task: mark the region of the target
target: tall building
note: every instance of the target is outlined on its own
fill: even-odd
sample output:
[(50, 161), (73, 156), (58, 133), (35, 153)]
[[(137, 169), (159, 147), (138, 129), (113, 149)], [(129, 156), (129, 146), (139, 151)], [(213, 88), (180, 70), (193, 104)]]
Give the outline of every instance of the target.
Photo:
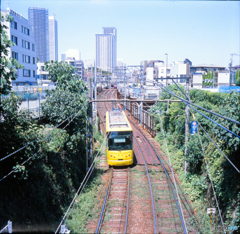
[(10, 15), (13, 19), (12, 23), (5, 21), (2, 23), (9, 28), (5, 30), (7, 31), (8, 38), (16, 44), (10, 48), (8, 56), (13, 58), (23, 65), (24, 65), (24, 69), (18, 69), (17, 76), (16, 80), (12, 80), (12, 86), (22, 86), (26, 84), (33, 85), (37, 85), (37, 78), (36, 80), (37, 72), (36, 46), (35, 42), (33, 32), (29, 24), (27, 19), (26, 19), (16, 12), (8, 8), (7, 11), (1, 11), (2, 16)]
[(117, 65), (117, 29), (113, 27), (103, 27), (102, 30), (102, 34), (97, 34), (95, 35), (96, 41), (96, 66), (101, 69), (110, 71), (113, 68)]
[(57, 61), (58, 59), (58, 27), (57, 22), (55, 18), (55, 15), (51, 16), (49, 16), (49, 60)]
[(33, 30), (36, 46), (36, 50), (37, 58), (40, 62), (44, 62), (49, 61), (49, 24), (48, 13), (48, 9), (36, 7), (30, 7), (28, 10), (28, 19), (29, 23), (32, 27), (32, 32)]

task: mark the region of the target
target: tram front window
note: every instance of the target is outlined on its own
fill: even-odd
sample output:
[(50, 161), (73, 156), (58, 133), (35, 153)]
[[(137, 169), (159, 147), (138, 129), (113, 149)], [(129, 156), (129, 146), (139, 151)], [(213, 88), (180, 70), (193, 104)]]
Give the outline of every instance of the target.
[(126, 131), (124, 132), (109, 132), (108, 143), (108, 149), (111, 150), (118, 150), (116, 151), (125, 150), (132, 150), (132, 132), (130, 131)]

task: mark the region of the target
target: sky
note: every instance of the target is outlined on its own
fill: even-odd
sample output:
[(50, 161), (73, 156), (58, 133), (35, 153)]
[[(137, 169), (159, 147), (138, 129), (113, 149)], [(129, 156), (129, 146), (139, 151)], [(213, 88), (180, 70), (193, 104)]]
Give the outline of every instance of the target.
[(233, 65), (240, 64), (240, 30), (240, 1), (160, 1), (98, 0), (1, 0), (1, 8), (6, 10), (7, 6), (19, 14), (28, 19), (28, 7), (39, 7), (49, 9), (49, 15), (55, 14), (58, 22), (58, 45), (59, 60), (61, 60), (61, 54), (66, 52), (69, 49), (78, 49), (81, 53), (81, 60), (95, 59), (95, 34), (102, 33), (102, 27), (116, 27), (117, 31), (117, 59), (123, 59), (124, 64), (131, 65), (139, 65), (142, 60), (159, 60), (166, 61), (166, 52), (168, 55), (168, 64), (178, 61), (183, 61), (187, 58), (192, 61), (193, 65), (207, 64), (211, 64), (228, 67), (231, 58), (230, 54), (237, 53), (233, 57)]

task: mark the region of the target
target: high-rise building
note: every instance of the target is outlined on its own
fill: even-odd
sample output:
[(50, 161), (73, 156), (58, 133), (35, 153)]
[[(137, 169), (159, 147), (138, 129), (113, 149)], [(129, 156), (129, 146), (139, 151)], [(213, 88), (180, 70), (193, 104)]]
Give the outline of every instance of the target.
[(57, 22), (55, 18), (55, 15), (51, 16), (49, 16), (49, 60), (57, 61), (58, 59), (58, 27)]
[(96, 66), (101, 69), (110, 71), (113, 68), (117, 65), (117, 29), (113, 27), (103, 27), (102, 30), (102, 34), (97, 34), (95, 35), (96, 39)]
[(49, 24), (48, 13), (48, 9), (36, 7), (30, 7), (28, 10), (28, 18), (29, 24), (32, 26), (32, 30), (34, 34), (36, 46), (36, 50), (37, 58), (40, 62), (44, 62), (49, 61)]
[(14, 19), (11, 23), (7, 21), (1, 22), (7, 27), (6, 32), (10, 40), (16, 44), (10, 47), (8, 57), (11, 57), (15, 59), (24, 66), (24, 69), (17, 69), (17, 75), (16, 80), (11, 80), (12, 86), (22, 86), (26, 84), (33, 85), (37, 85), (37, 78), (36, 80), (37, 72), (36, 46), (35, 42), (33, 32), (29, 24), (27, 19), (26, 19), (16, 12), (8, 8), (7, 11), (1, 11), (2, 16), (10, 15)]

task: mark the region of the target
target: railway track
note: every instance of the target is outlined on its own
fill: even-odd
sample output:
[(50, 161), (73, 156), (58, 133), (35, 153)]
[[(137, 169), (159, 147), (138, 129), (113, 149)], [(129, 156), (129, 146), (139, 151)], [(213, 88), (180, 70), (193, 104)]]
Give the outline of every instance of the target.
[(95, 233), (126, 233), (127, 231), (129, 203), (129, 168), (121, 168), (115, 169), (111, 168), (109, 182), (105, 197), (103, 206), (97, 229)]
[[(164, 160), (161, 161), (156, 149), (157, 145), (152, 139), (149, 139), (141, 128), (137, 127), (138, 125), (127, 111), (125, 111), (133, 130), (134, 140), (134, 153), (138, 164), (128, 169), (128, 176), (126, 176), (126, 168), (111, 168), (111, 173), (112, 177), (109, 179), (109, 183), (105, 198), (104, 204), (96, 233), (123, 233), (181, 233), (187, 233), (182, 214), (172, 183), (172, 178), (168, 175), (170, 168)], [(112, 109), (112, 102), (101, 103), (98, 108), (98, 112), (103, 124), (105, 120), (105, 112)], [(116, 90), (104, 90), (98, 97), (111, 100), (116, 94)], [(184, 218), (190, 218), (194, 211), (188, 212), (185, 205), (183, 212)], [(180, 196), (182, 201), (187, 199), (181, 191)], [(197, 233), (196, 229), (192, 228), (190, 233)], [(129, 216), (127, 211), (129, 209)], [(130, 194), (130, 199), (128, 194)]]

